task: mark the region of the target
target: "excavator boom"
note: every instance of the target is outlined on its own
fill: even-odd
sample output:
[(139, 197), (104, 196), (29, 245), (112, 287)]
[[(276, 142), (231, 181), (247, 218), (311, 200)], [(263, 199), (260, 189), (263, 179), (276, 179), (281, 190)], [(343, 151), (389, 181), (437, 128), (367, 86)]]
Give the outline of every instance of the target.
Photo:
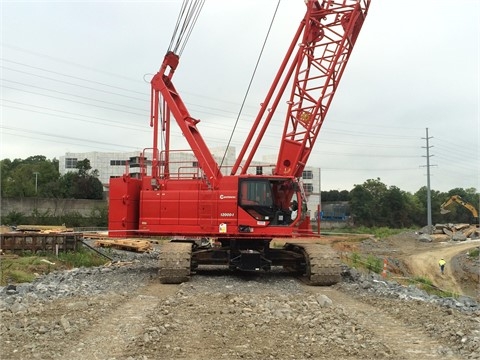
[(453, 195), (442, 204), (441, 203), (440, 210), (441, 214), (445, 214), (450, 212), (450, 210), (446, 209), (448, 206), (455, 202), (461, 205), (470, 211), (475, 219), (478, 219), (478, 212), (476, 208), (471, 204), (462, 199), (459, 195)]

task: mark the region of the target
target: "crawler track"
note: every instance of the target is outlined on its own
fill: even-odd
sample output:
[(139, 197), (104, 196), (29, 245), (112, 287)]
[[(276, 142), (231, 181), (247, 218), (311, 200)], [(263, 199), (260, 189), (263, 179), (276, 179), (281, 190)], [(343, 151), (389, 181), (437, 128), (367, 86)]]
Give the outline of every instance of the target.
[(163, 245), (160, 250), (159, 259), (159, 274), (160, 282), (166, 284), (177, 284), (188, 281), (190, 277), (191, 267), (192, 244), (183, 242), (170, 242)]
[(287, 243), (286, 247), (298, 252), (303, 253), (306, 261), (306, 267), (305, 276), (301, 279), (309, 285), (316, 286), (324, 286), (333, 285), (341, 281), (341, 265), (339, 255), (332, 249), (329, 246), (317, 244), (297, 243)]

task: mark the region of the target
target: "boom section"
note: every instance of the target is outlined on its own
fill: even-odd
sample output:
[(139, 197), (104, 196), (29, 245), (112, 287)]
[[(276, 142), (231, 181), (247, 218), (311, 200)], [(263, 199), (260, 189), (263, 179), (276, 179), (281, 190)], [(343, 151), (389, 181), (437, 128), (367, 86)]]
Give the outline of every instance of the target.
[[(236, 172), (248, 151), (242, 173), (246, 171), (255, 154), (280, 103), (286, 100), (287, 108), (280, 148), (274, 173), (275, 175), (301, 177), (321, 127), (324, 121), (368, 11), (370, 0), (329, 0), (322, 1), (306, 0), (307, 7), (305, 16), (301, 22), (284, 59), (261, 108), (232, 172)], [(290, 95), (285, 94), (287, 88), (291, 89)]]
[[(151, 81), (151, 125), (154, 129), (154, 154), (158, 154), (158, 134), (159, 124), (161, 124), (163, 129), (170, 129), (170, 114), (172, 114), (186, 139), (198, 162), (199, 167), (203, 170), (212, 188), (216, 189), (222, 176), (220, 169), (199, 131), (196, 125), (201, 121), (192, 117), (189, 113), (182, 99), (172, 83), (172, 78), (175, 70), (179, 62), (179, 56), (170, 51), (165, 56), (164, 60), (160, 69)], [(154, 176), (159, 173), (158, 169), (159, 165), (158, 156), (154, 155), (155, 157), (152, 162), (152, 175)], [(163, 102), (164, 111), (161, 115), (159, 109)], [(167, 154), (170, 149), (166, 149)]]

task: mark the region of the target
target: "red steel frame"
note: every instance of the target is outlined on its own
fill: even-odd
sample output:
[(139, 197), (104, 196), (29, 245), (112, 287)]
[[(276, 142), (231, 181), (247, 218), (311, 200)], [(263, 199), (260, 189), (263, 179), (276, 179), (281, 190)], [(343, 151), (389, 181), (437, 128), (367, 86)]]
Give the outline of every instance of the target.
[(349, 0), (337, 1), (331, 0), (320, 3), (316, 1), (308, 1), (306, 14), (297, 31), (251, 130), (232, 170), (232, 174), (236, 173), (245, 158), (245, 164), (241, 173), (245, 173), (253, 158), (278, 107), (288, 85), (293, 82), (291, 93), (288, 102), (288, 108), (276, 166), (274, 174), (301, 177), (302, 173), (329, 108), (370, 5), (370, 0)]

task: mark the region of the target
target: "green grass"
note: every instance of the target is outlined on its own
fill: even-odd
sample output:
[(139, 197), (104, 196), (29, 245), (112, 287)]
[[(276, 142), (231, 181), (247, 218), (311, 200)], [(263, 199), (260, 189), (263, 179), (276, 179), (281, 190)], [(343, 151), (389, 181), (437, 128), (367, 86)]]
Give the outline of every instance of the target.
[(360, 263), (361, 261), (361, 257), (358, 253), (354, 252), (353, 252), (350, 259), (353, 267), (357, 267)]
[(350, 263), (352, 267), (359, 269), (365, 269), (377, 273), (381, 273), (383, 270), (383, 260), (372, 255), (365, 257), (353, 251), (349, 257)]
[(383, 269), (383, 261), (380, 259), (372, 255), (368, 255), (367, 259), (366, 260), (366, 267), (367, 269), (376, 273), (380, 273)]
[(433, 283), (430, 279), (423, 277), (418, 276), (411, 279), (412, 283), (416, 283), (425, 285), (429, 287), (433, 287)]
[(350, 228), (332, 229), (327, 232), (333, 234), (338, 233), (361, 234), (367, 234), (374, 235), (376, 238), (381, 239), (387, 238), (390, 236), (398, 234), (404, 232), (413, 230), (408, 228), (397, 229), (385, 227), (370, 227), (361, 226), (357, 227)]
[(82, 248), (76, 252), (59, 253), (58, 259), (55, 255), (47, 253), (38, 253), (34, 254), (30, 252), (25, 252), (19, 255), (5, 255), (0, 262), (0, 285), (4, 286), (8, 284), (17, 283), (31, 282), (40, 275), (49, 273), (56, 270), (62, 270), (80, 267), (90, 267), (104, 265), (107, 261), (105, 258), (91, 251)]
[(472, 259), (478, 259), (480, 254), (480, 248), (476, 248), (474, 249), (469, 251), (468, 253), (468, 257)]
[(430, 295), (436, 295), (440, 297), (447, 297), (458, 298), (459, 294), (453, 292), (447, 291), (442, 290), (436, 287), (430, 279), (424, 277), (420, 277), (418, 276), (409, 280), (410, 285), (411, 284), (415, 284), (419, 289), (423, 290), (429, 294)]
[(91, 267), (98, 266), (102, 265), (106, 263), (106, 258), (99, 255), (83, 249), (76, 252), (59, 253), (58, 259), (65, 263), (68, 267), (72, 268), (85, 267)]

